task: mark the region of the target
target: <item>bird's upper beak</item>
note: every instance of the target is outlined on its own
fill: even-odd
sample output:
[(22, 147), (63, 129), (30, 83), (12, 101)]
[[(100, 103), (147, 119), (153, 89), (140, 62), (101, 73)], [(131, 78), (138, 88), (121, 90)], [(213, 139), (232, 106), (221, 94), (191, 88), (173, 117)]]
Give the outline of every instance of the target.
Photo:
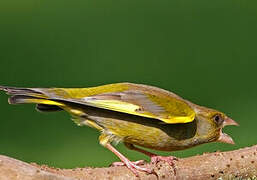
[[(228, 135), (222, 132), (222, 128), (220, 131), (220, 136), (217, 141), (220, 142), (231, 144), (235, 144), (232, 138)], [(223, 123), (223, 127), (227, 126), (228, 125), (232, 125), (239, 126), (239, 124), (230, 118), (228, 117), (226, 117)]]
[(232, 125), (239, 126), (239, 124), (232, 119), (228, 117), (226, 117), (223, 123), (223, 127), (224, 127), (228, 125)]

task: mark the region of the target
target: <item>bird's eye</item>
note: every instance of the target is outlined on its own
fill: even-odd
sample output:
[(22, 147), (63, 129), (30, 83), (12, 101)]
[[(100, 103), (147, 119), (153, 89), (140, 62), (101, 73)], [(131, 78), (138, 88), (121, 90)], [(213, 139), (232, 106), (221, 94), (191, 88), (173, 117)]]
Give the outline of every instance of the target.
[(223, 119), (221, 115), (220, 114), (216, 114), (216, 116), (215, 114), (213, 118), (217, 125), (218, 124), (219, 125), (223, 123), (224, 120)]

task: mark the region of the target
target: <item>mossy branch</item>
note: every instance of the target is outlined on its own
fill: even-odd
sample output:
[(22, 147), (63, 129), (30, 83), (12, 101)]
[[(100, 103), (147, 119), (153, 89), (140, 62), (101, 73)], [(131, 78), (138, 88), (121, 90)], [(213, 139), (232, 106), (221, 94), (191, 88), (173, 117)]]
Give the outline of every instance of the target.
[[(173, 168), (164, 162), (159, 162), (157, 165), (149, 164), (144, 165), (150, 168), (154, 168), (158, 176), (152, 174), (148, 175), (144, 173), (140, 173), (140, 179), (142, 180), (169, 179), (184, 180), (188, 179), (193, 180), (219, 179), (257, 179), (257, 145), (233, 151), (209, 153), (181, 159), (175, 163), (176, 169), (176, 174), (174, 174)], [(41, 166), (33, 163), (29, 164), (6, 156), (0, 155), (0, 180), (93, 180), (97, 179), (102, 180), (108, 180), (112, 179), (119, 180), (129, 180), (138, 179), (125, 167), (94, 168), (59, 169), (45, 166)]]

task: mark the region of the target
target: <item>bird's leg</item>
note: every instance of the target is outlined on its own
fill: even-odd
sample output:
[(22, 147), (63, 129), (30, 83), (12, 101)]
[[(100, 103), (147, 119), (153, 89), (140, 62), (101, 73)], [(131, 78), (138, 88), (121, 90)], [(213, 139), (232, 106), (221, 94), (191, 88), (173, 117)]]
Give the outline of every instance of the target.
[(127, 158), (123, 155), (111, 145), (109, 141), (110, 139), (108, 135), (102, 134), (99, 138), (100, 144), (102, 145), (114, 153), (127, 167), (129, 169), (138, 177), (139, 176), (138, 171), (141, 171), (149, 173), (149, 174), (154, 173), (153, 170), (147, 168), (141, 167), (136, 164), (133, 162), (132, 162)]
[(158, 155), (147, 151), (134, 146), (133, 144), (128, 143), (124, 143), (126, 147), (132, 150), (134, 150), (142, 153), (150, 157), (151, 159), (151, 163), (154, 163), (155, 164), (159, 162), (160, 161), (164, 161), (168, 163), (168, 164), (174, 168), (174, 172), (176, 172), (176, 170), (174, 164), (174, 160), (179, 160), (176, 157), (172, 156), (160, 156)]

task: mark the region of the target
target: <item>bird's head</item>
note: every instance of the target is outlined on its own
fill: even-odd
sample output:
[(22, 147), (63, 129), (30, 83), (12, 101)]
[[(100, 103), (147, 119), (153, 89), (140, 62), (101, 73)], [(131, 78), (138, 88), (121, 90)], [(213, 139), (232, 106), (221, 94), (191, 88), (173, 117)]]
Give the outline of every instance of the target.
[(196, 105), (195, 107), (194, 105), (194, 109), (196, 113), (197, 129), (197, 134), (201, 137), (202, 137), (209, 142), (214, 141), (226, 143), (230, 144), (234, 144), (234, 142), (232, 138), (228, 135), (222, 132), (223, 127), (227, 126), (228, 125), (234, 125), (238, 126), (238, 123), (233, 120), (221, 112), (216, 110)]

